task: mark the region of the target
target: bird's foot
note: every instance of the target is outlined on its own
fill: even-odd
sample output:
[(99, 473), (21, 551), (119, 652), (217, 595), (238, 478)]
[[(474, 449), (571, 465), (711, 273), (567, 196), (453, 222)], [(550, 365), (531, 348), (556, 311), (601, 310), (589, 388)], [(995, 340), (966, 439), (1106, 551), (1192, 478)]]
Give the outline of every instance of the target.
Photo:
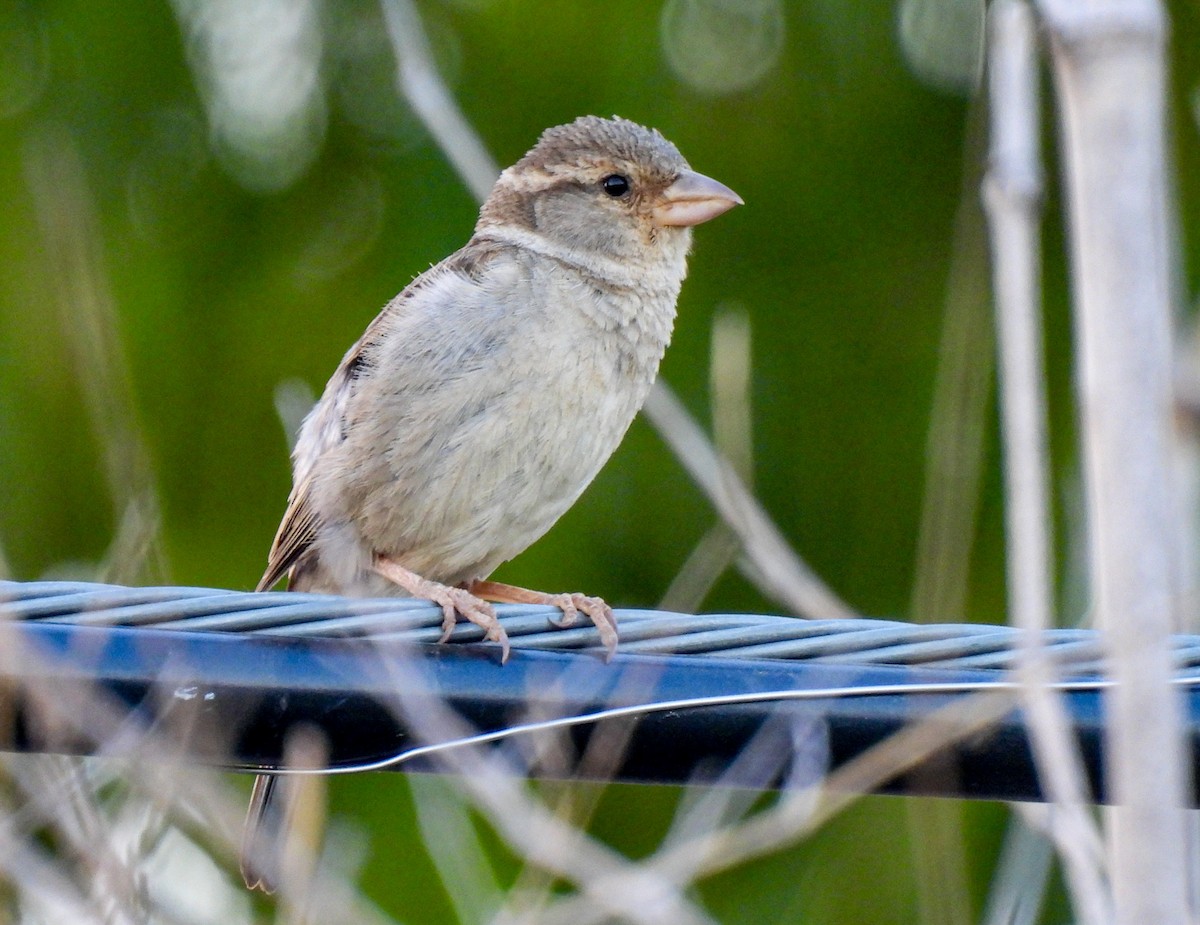
[(478, 598), (505, 603), (543, 604), (558, 607), (562, 612), (562, 617), (551, 622), (563, 629), (572, 626), (577, 622), (580, 612), (586, 615), (596, 627), (606, 651), (606, 658), (611, 659), (617, 647), (619, 638), (616, 619), (611, 607), (601, 598), (588, 596), (578, 593), (549, 593), (530, 590), (497, 582), (476, 580), (469, 585), (469, 591)]
[(439, 642), (446, 642), (457, 624), (459, 615), (483, 629), (486, 640), (498, 643), (502, 651), (502, 662), (506, 662), (511, 651), (507, 634), (497, 617), (494, 609), (489, 603), (465, 589), (449, 586), (426, 579), (405, 568), (388, 556), (376, 554), (373, 567), (377, 573), (407, 591), (415, 597), (427, 599), (439, 605), (443, 612), (442, 635)]

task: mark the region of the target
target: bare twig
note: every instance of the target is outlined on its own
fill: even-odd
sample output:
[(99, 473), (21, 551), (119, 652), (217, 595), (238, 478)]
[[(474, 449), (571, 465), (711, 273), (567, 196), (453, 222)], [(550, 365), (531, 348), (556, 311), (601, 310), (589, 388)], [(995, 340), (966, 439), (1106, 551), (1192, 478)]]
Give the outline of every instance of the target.
[(415, 4), (408, 0), (382, 0), (384, 19), (397, 61), (397, 86), (478, 202), (483, 202), (499, 174), (499, 169), (440, 77)]
[[(985, 925), (1034, 925), (1041, 920), (1041, 910), (1052, 864), (1053, 856), (1050, 839), (1026, 822), (1024, 813), (1018, 812), (1011, 816), (991, 886), (987, 906), (982, 920)], [(1033, 804), (1018, 804), (1023, 807)]]
[[(964, 619), (980, 497), (987, 415), (992, 386), (992, 331), (988, 311), (985, 231), (978, 201), (979, 157), (984, 133), (980, 107), (971, 107), (964, 147), (964, 165), (946, 293), (932, 408), (927, 438), (924, 490), (910, 612), (911, 619), (922, 622), (952, 622)], [(960, 805), (948, 801), (907, 803), (906, 807), (916, 872), (920, 918), (932, 925), (966, 925), (970, 911)]]
[(743, 567), (765, 593), (795, 613), (814, 618), (841, 618), (855, 616), (854, 611), (837, 597), (792, 549), (767, 514), (726, 461), (719, 456), (711, 442), (674, 393), (660, 380), (651, 391), (643, 411), (687, 471), (742, 541), (744, 550)]
[[(580, 893), (610, 916), (615, 914), (635, 923), (677, 923), (681, 925), (711, 925), (712, 920), (684, 896), (681, 883), (626, 859), (554, 814), (530, 792), (528, 785), (504, 762), (481, 746), (475, 745), (438, 751), (435, 758), (455, 777), (464, 792), (489, 819), (498, 835), (530, 862), (575, 885)], [(393, 705), (407, 727), (424, 741), (444, 741), (447, 736), (465, 740), (473, 733), (451, 709), (433, 697), (416, 695), (422, 686), (402, 660), (388, 660), (396, 699)]]
[(1021, 627), (1019, 663), (1039, 779), (1056, 809), (1049, 829), (1066, 863), (1067, 876), (1080, 922), (1102, 925), (1111, 919), (1109, 892), (1105, 877), (1102, 839), (1090, 815), (1082, 767), (1060, 697), (1051, 686), (1056, 674), (1041, 635), (1052, 625), (1051, 528), (1040, 304), (1040, 248), (1039, 227), (1041, 191), (1036, 46), (1033, 13), (1023, 0), (999, 0), (991, 8), (989, 77), (992, 135), (985, 199), (992, 232), (993, 271), (998, 333), (1006, 495), (1009, 606), (1014, 624)]
[(75, 139), (63, 128), (46, 124), (30, 136), (24, 151), (25, 169), (46, 248), (59, 309), (59, 332), (72, 358), (81, 396), (102, 452), (118, 530), (109, 553), (104, 578), (126, 582), (138, 578), (161, 578), (165, 569), (160, 534), (160, 508), (152, 466), (140, 426), (129, 372), (116, 321), (116, 310), (105, 271), (93, 203)]
[[(714, 441), (719, 452), (731, 462), (734, 470), (748, 486), (752, 484), (754, 451), (751, 430), (752, 415), (750, 393), (751, 370), (750, 323), (745, 311), (719, 308), (713, 318), (710, 369), (710, 388)], [(695, 612), (731, 563), (735, 562), (742, 546), (737, 533), (723, 520), (719, 520), (701, 539), (671, 582), (659, 604), (660, 609)]]
[(1156, 0), (1038, 0), (1050, 34), (1053, 71), (1058, 91), (1074, 287), (1084, 468), (1088, 495), (1091, 588), (1100, 627), (1105, 631), (1115, 685), (1108, 697), (1108, 782), (1115, 803), (1110, 831), (1111, 867), (1117, 923), (1171, 925), (1187, 921), (1186, 841), (1183, 809), (1185, 785), (1180, 706), (1169, 685), (1172, 669), (1168, 637), (1176, 626), (1179, 588), (1176, 523), (1170, 463), (1171, 393), (1171, 301), (1165, 133), (1165, 12)]

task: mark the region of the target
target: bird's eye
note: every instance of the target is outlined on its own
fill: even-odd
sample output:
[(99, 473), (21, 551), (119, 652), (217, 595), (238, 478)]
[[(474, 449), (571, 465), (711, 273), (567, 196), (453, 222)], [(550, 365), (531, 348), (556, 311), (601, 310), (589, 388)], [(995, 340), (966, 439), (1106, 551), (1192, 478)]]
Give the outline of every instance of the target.
[(615, 198), (625, 195), (630, 189), (631, 185), (629, 179), (622, 175), (615, 174), (605, 177), (601, 182), (602, 188), (607, 195)]

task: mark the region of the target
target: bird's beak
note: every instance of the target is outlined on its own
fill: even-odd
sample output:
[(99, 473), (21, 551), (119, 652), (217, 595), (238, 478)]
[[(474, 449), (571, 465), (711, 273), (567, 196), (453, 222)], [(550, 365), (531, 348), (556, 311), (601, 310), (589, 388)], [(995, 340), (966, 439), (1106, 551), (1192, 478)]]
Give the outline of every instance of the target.
[(661, 226), (694, 226), (715, 218), (737, 205), (744, 204), (740, 196), (720, 182), (690, 170), (684, 170), (673, 183), (660, 194), (660, 201), (651, 211), (652, 221)]

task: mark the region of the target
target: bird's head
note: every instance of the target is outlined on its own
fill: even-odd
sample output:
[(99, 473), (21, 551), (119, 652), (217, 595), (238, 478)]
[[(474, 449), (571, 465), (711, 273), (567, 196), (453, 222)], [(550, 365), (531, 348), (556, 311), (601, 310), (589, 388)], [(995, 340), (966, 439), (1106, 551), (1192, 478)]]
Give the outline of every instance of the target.
[(728, 187), (691, 169), (676, 147), (658, 132), (621, 118), (605, 119), (587, 115), (571, 123), (545, 130), (535, 146), (520, 160), (502, 173), (481, 211), (478, 231), (505, 224), (538, 235), (585, 258), (589, 252), (605, 258), (648, 265), (663, 259), (682, 260), (690, 244), (690, 228), (719, 215), (743, 201)]

